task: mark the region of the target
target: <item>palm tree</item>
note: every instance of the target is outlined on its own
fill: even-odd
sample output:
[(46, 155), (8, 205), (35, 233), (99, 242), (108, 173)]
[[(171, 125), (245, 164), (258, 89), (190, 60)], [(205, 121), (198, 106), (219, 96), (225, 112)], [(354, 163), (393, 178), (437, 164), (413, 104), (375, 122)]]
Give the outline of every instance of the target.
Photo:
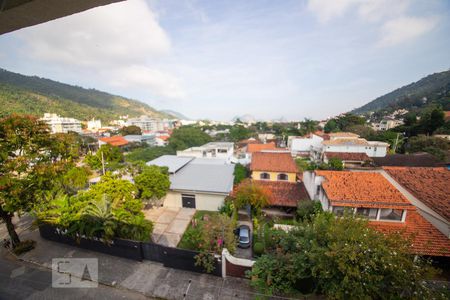
[(103, 238), (107, 241), (111, 240), (114, 236), (116, 227), (116, 220), (111, 208), (111, 199), (106, 195), (104, 195), (100, 198), (89, 201), (85, 208), (81, 211), (82, 218), (82, 222), (86, 221), (86, 225), (90, 225), (84, 231), (90, 236), (96, 236), (99, 232)]

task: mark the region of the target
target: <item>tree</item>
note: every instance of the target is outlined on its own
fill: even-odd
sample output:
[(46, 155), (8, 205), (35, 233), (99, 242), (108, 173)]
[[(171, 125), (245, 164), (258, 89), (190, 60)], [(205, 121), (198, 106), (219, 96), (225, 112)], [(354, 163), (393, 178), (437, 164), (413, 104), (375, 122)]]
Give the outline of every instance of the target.
[(86, 187), (90, 174), (91, 176), (91, 171), (86, 167), (74, 167), (70, 169), (69, 169), (62, 179), (62, 183), (65, 190), (68, 194), (72, 194), (72, 195), (76, 194), (76, 192)]
[(184, 126), (174, 130), (169, 140), (169, 145), (175, 150), (183, 150), (191, 147), (200, 146), (209, 142), (211, 142), (211, 138), (208, 134), (204, 133), (201, 129), (189, 126)]
[(306, 117), (302, 123), (301, 121), (301, 127), (305, 134), (308, 134), (316, 131), (317, 129), (318, 122), (307, 118)]
[(238, 188), (235, 197), (235, 203), (237, 208), (245, 207), (243, 206), (247, 205), (251, 205), (257, 211), (266, 206), (269, 202), (271, 195), (270, 191), (265, 188), (254, 181), (248, 180), (249, 181), (242, 182)]
[(246, 167), (239, 163), (235, 165), (234, 174), (234, 184), (238, 184), (246, 178), (248, 177), (248, 171)]
[(12, 220), (14, 213), (19, 213), (30, 210), (37, 201), (36, 195), (52, 188), (55, 180), (63, 169), (59, 163), (52, 164), (52, 157), (55, 153), (52, 148), (51, 143), (52, 139), (49, 133), (47, 125), (36, 118), (32, 116), (14, 114), (0, 120), (0, 217), (6, 226), (11, 240), (12, 246), (15, 247), (21, 242), (15, 230)]
[(133, 125), (129, 126), (125, 126), (120, 129), (119, 132), (122, 136), (131, 135), (141, 135), (142, 133), (141, 128), (137, 126)]
[(274, 236), (275, 240), (273, 248), (269, 249), (269, 253), (258, 259), (249, 274), (252, 280), (252, 284), (262, 291), (270, 293), (299, 291), (303, 293), (322, 293), (333, 299), (360, 299), (369, 297), (375, 299), (417, 298), (421, 299), (430, 298), (429, 291), (422, 281), (433, 274), (433, 270), (427, 262), (419, 258), (415, 258), (410, 252), (411, 241), (403, 238), (400, 234), (382, 234), (368, 226), (368, 220), (359, 219), (351, 214), (338, 218), (328, 212), (323, 212), (315, 215), (312, 222), (305, 221), (296, 226), (289, 233), (281, 232)]
[(251, 137), (252, 133), (252, 131), (245, 127), (241, 125), (234, 125), (230, 130), (229, 136), (232, 141), (237, 142), (241, 140), (247, 139)]
[(166, 195), (168, 190), (170, 186), (169, 174), (167, 168), (163, 168), (156, 166), (144, 166), (142, 172), (138, 175), (134, 177), (135, 184), (139, 192), (139, 198), (146, 200), (152, 200), (154, 201), (160, 199)]
[(112, 170), (116, 169), (121, 162), (123, 162), (123, 155), (119, 148), (108, 144), (103, 144), (95, 154), (88, 154), (85, 158), (85, 162), (93, 169), (97, 170), (102, 168), (102, 153), (103, 155), (103, 159), (105, 166), (108, 170)]
[(128, 162), (133, 162), (140, 161), (147, 162), (157, 158), (163, 155), (171, 155), (176, 154), (176, 153), (172, 147), (167, 146), (165, 147), (151, 147), (139, 148), (135, 149), (129, 153), (125, 156), (125, 160)]
[(420, 135), (421, 136), (410, 137), (405, 147), (406, 151), (411, 153), (422, 152), (427, 152), (435, 156), (440, 160), (444, 160), (446, 158), (447, 152), (450, 148), (450, 143), (446, 140), (442, 138), (437, 137)]
[(328, 162), (328, 169), (331, 170), (342, 171), (344, 167), (342, 160), (338, 158), (330, 158)]
[(432, 108), (425, 110), (421, 117), (421, 118), (419, 123), (422, 128), (424, 134), (432, 135), (437, 129), (445, 124), (445, 118), (444, 120), (445, 115), (441, 107), (434, 107), (436, 108)]
[(326, 123), (324, 127), (324, 131), (325, 133), (329, 133), (332, 132), (337, 131), (338, 127), (336, 121), (333, 119), (330, 120)]

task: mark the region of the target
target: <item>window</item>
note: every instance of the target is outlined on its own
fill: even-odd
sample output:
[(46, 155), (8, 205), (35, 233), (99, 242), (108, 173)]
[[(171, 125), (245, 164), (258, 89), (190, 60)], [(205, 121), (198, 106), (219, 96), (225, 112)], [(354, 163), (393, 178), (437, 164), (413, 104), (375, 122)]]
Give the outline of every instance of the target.
[(349, 209), (347, 207), (335, 206), (333, 206), (332, 211), (336, 216), (343, 216), (344, 214), (345, 209)]
[(227, 153), (228, 152), (227, 149), (218, 149), (217, 152), (220, 153)]
[(362, 217), (364, 217), (372, 220), (376, 220), (377, 216), (378, 209), (376, 208), (357, 208), (356, 212), (357, 216)]
[(266, 173), (261, 173), (260, 175), (260, 179), (266, 180), (270, 180), (270, 174)]
[(281, 174), (278, 174), (277, 179), (281, 181), (287, 181), (288, 179), (288, 175), (283, 173), (279, 173)]
[(403, 211), (404, 210), (396, 209), (381, 209), (380, 214), (380, 220), (381, 220), (402, 221)]

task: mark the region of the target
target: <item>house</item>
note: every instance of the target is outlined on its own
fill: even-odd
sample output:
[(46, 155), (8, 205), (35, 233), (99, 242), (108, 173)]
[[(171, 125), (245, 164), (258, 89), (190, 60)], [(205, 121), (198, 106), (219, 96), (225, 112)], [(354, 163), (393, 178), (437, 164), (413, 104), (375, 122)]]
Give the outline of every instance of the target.
[(110, 144), (111, 146), (122, 147), (128, 144), (129, 142), (122, 136), (113, 136), (111, 137), (105, 137), (99, 138), (98, 143), (99, 143), (99, 147), (105, 144)]
[(450, 179), (450, 171), (445, 168), (404, 167), (385, 167), (383, 174), (386, 178), (400, 190), (401, 190), (411, 203), (415, 205), (422, 216), (426, 219), (445, 235), (450, 239), (450, 191), (449, 187)]
[(48, 124), (49, 127), (52, 134), (59, 133), (66, 133), (71, 132), (82, 133), (82, 130), (81, 121), (78, 120), (73, 118), (60, 117), (59, 115), (52, 113), (44, 113), (44, 117), (40, 119), (42, 121)]
[(318, 135), (314, 134), (310, 134), (304, 137), (290, 136), (288, 138), (288, 148), (291, 152), (292, 156), (296, 156), (309, 157), (311, 150), (315, 147), (321, 147), (321, 145), (324, 140), (324, 138)]
[(359, 137), (359, 135), (347, 132), (342, 132), (338, 133), (330, 133), (329, 135), (330, 139), (322, 142), (322, 147), (315, 147), (313, 150), (313, 159), (317, 160), (323, 159), (323, 152), (334, 152), (357, 153), (366, 153), (370, 157), (382, 157), (386, 156), (389, 147), (388, 143), (377, 141), (368, 141), (365, 139)]
[(152, 131), (152, 132), (156, 131), (167, 130), (173, 128), (173, 125), (171, 121), (164, 119), (165, 120), (154, 119), (144, 115), (143, 115), (138, 118), (132, 118), (127, 120), (127, 123), (126, 121), (127, 126), (131, 126), (133, 125), (139, 127), (143, 131)]
[(102, 128), (101, 120), (95, 120), (94, 118), (91, 120), (87, 121), (87, 129), (92, 131), (96, 131)]
[(224, 204), (225, 199), (231, 192), (233, 188), (234, 172), (234, 165), (225, 163), (225, 160), (215, 160), (191, 157), (187, 157), (171, 155), (165, 155), (146, 163), (149, 165), (154, 165), (168, 167), (170, 182), (171, 182), (169, 191), (163, 199), (164, 207), (178, 207), (193, 208), (201, 210), (216, 211)]
[(328, 163), (330, 159), (334, 159), (333, 158), (341, 160), (343, 163), (344, 168), (347, 168), (358, 167), (362, 165), (367, 162), (371, 162), (371, 158), (365, 153), (361, 153), (339, 152), (325, 152), (323, 155), (323, 161), (324, 163)]
[(277, 148), (274, 142), (269, 142), (271, 143), (251, 143), (247, 144), (247, 146), (245, 150), (245, 152), (251, 155), (256, 152), (259, 152), (263, 150), (276, 150)]
[(302, 183), (297, 181), (297, 175), (298, 169), (290, 153), (286, 152), (255, 152), (252, 156), (250, 167), (252, 181), (266, 189), (270, 193), (269, 202), (269, 207), (280, 208), (287, 211), (297, 207), (299, 201), (304, 200), (310, 200)]
[(403, 124), (403, 121), (401, 120), (397, 120), (393, 118), (384, 118), (378, 123), (374, 123), (372, 126), (373, 129), (379, 131), (385, 131), (395, 127), (399, 126)]
[(197, 147), (192, 147), (181, 151), (177, 151), (177, 156), (184, 156), (202, 158), (219, 159), (223, 159), (230, 163), (231, 163), (233, 157), (234, 151), (234, 144), (230, 142), (211, 142), (204, 145)]
[(311, 198), (320, 202), (324, 210), (332, 212), (339, 217), (346, 211), (362, 218), (368, 219), (370, 226), (381, 232), (396, 232), (401, 234), (406, 238), (412, 238), (411, 249), (413, 253), (422, 255), (450, 257), (450, 239), (422, 216), (419, 209), (409, 201), (407, 197), (380, 172), (325, 171), (304, 172), (303, 178), (306, 189)]
[(123, 137), (126, 140), (130, 143), (146, 143), (152, 145), (156, 144), (155, 143), (155, 136), (153, 135), (127, 135)]

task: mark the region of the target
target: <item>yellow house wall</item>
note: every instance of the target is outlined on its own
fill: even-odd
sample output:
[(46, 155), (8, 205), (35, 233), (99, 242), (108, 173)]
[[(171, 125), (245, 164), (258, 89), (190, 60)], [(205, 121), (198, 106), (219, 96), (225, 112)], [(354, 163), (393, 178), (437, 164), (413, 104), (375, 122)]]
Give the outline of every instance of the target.
[(277, 172), (267, 172), (257, 171), (253, 171), (252, 174), (252, 179), (256, 180), (260, 180), (260, 174), (262, 173), (266, 173), (270, 174), (270, 181), (278, 181), (277, 179), (277, 175), (283, 173), (288, 175), (288, 179), (287, 182), (296, 182), (296, 173)]

